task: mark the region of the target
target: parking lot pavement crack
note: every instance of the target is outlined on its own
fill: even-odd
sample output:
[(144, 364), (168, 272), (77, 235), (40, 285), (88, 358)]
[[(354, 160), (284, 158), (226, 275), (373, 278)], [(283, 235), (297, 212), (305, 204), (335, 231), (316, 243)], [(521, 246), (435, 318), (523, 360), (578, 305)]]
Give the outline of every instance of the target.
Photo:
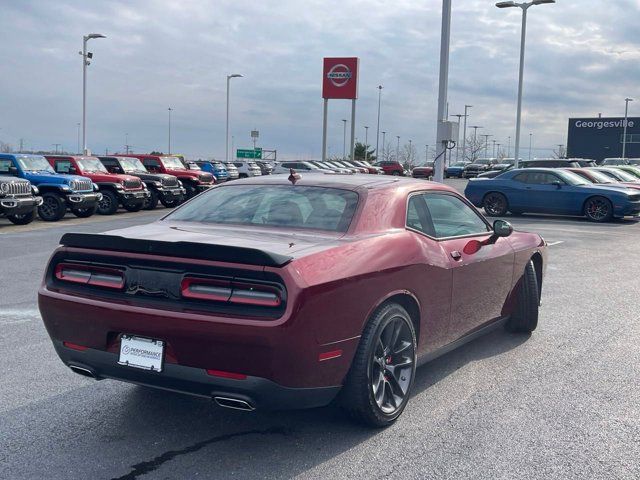
[(251, 435), (288, 435), (289, 433), (287, 429), (280, 427), (273, 427), (263, 430), (252, 430), (222, 435), (205, 440), (199, 442), (179, 450), (170, 450), (156, 457), (149, 461), (139, 463), (132, 466), (132, 471), (122, 476), (113, 478), (112, 480), (133, 480), (137, 479), (141, 476), (156, 470), (165, 463), (179, 456), (196, 452), (210, 445)]

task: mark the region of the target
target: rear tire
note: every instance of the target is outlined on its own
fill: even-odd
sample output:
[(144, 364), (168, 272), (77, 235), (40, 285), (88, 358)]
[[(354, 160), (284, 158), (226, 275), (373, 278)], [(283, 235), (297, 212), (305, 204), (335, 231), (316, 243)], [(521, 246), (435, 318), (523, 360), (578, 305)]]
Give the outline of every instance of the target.
[(593, 222), (602, 223), (610, 221), (613, 216), (613, 208), (611, 203), (607, 198), (599, 196), (588, 198), (585, 203), (583, 212), (587, 219)]
[(7, 217), (9, 221), (16, 225), (25, 225), (30, 223), (34, 220), (35, 216), (35, 210), (28, 213), (16, 215), (8, 215)]
[(516, 309), (508, 321), (506, 325), (507, 330), (516, 333), (531, 333), (537, 328), (538, 322), (540, 297), (536, 271), (532, 260), (529, 260), (525, 268), (524, 274), (521, 278)]
[(66, 204), (64, 199), (56, 193), (50, 192), (42, 194), (43, 201), (42, 205), (38, 207), (38, 216), (44, 221), (52, 222), (61, 220), (66, 215)]
[(197, 194), (197, 192), (196, 188), (192, 185), (188, 183), (184, 183), (184, 187), (186, 191), (186, 199), (189, 199), (193, 197)]
[(496, 192), (491, 192), (485, 196), (483, 202), (484, 210), (488, 216), (503, 216), (507, 213), (508, 209), (508, 203), (506, 198), (503, 194)]
[(402, 413), (409, 399), (415, 375), (417, 343), (413, 323), (407, 311), (398, 304), (390, 303), (377, 310), (367, 323), (340, 396), (340, 404), (354, 420), (367, 426), (379, 428), (391, 425)]
[(104, 215), (111, 215), (115, 213), (118, 209), (119, 203), (117, 195), (113, 191), (109, 190), (105, 190), (101, 192), (102, 194), (102, 199), (98, 202), (98, 206), (97, 210), (99, 214)]
[(142, 207), (146, 210), (151, 210), (155, 209), (158, 203), (158, 195), (156, 191), (152, 190), (150, 190), (150, 197), (148, 197), (145, 201)]

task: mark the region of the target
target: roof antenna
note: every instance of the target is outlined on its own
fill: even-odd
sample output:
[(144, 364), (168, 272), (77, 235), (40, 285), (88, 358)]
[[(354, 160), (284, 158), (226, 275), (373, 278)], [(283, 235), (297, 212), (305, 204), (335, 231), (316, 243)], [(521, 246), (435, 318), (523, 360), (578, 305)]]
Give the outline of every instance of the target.
[(296, 182), (302, 178), (300, 174), (296, 173), (294, 169), (292, 167), (290, 170), (290, 175), (288, 178), (289, 182), (290, 181), (294, 186)]

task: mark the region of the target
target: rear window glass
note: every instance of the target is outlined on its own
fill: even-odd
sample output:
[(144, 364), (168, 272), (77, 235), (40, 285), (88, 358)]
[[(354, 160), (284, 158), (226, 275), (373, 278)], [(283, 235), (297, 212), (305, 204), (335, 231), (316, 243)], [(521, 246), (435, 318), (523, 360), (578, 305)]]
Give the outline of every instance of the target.
[(197, 222), (212, 224), (228, 224), (320, 230), (345, 232), (348, 228), (358, 203), (358, 194), (352, 191), (330, 188), (281, 185), (272, 186), (260, 185), (237, 185), (217, 187), (201, 195), (168, 216), (166, 220)]

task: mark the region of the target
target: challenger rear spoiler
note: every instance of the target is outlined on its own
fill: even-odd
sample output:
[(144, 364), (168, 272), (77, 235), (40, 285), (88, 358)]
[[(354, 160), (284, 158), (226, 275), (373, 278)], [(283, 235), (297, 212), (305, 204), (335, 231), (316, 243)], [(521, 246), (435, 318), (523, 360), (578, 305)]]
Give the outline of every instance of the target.
[(282, 267), (291, 261), (293, 257), (256, 249), (223, 245), (217, 245), (179, 241), (175, 242), (127, 238), (119, 236), (99, 234), (67, 233), (61, 237), (60, 244), (67, 247), (149, 254), (183, 258), (188, 258), (263, 266), (274, 267)]

